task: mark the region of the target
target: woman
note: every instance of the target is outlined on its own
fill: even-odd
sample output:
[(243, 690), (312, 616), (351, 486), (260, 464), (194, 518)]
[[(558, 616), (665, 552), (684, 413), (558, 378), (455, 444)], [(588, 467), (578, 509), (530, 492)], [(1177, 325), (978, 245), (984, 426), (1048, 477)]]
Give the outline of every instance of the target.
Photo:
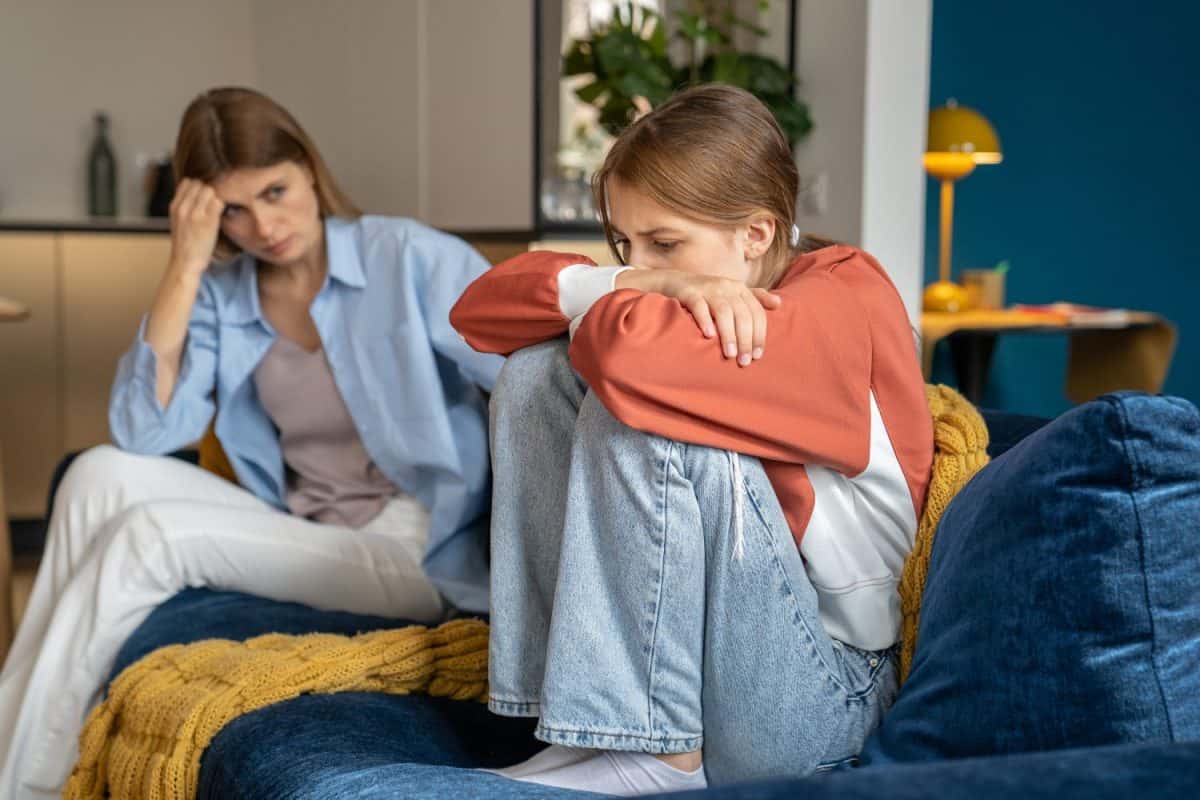
[[(362, 216), (341, 192), (308, 136), (285, 110), (263, 95), (245, 89), (217, 89), (199, 96), (184, 113), (174, 158), (179, 187), (171, 208), (171, 254), (153, 304), (118, 369), (109, 411), (114, 447), (98, 447), (76, 459), (57, 493), (43, 560), (22, 625), (0, 679), (0, 797), (58, 795), (74, 761), (80, 725), (103, 686), (120, 644), (155, 605), (186, 586), (208, 586), (329, 608), (430, 622), (443, 618), (452, 607), (475, 611), (487, 609), (485, 512), (489, 489), (485, 400), (502, 360), (472, 352), (447, 324), (449, 306), (488, 265), (464, 242), (404, 219)], [(241, 487), (165, 454), (199, 439), (215, 415), (214, 432), (228, 456)]]
[(840, 245), (798, 255), (792, 227), (797, 176), (786, 141), (766, 107), (741, 89), (713, 86), (686, 91), (636, 122), (618, 138), (593, 183), (608, 238), (622, 265), (602, 268), (571, 254), (527, 253), (495, 268), (472, 284), (452, 312), (453, 325), (481, 352), (511, 353), (492, 395), (493, 510), (490, 708), (499, 714), (540, 718), (536, 735), (553, 746), (501, 774), (537, 783), (629, 795), (761, 777), (807, 772), (854, 756), (897, 691), (895, 648), (901, 620), (896, 586), (922, 510), (932, 457), (932, 428), (909, 322), (902, 301), (880, 264), (859, 249)]

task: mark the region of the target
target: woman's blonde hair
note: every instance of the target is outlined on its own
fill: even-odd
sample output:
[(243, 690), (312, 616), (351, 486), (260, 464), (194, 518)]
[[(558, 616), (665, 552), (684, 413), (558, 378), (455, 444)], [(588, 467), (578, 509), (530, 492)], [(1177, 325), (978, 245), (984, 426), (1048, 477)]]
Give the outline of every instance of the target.
[(607, 182), (614, 177), (676, 213), (706, 223), (731, 226), (745, 223), (758, 214), (767, 213), (775, 219), (775, 236), (763, 260), (762, 286), (772, 287), (788, 268), (795, 250), (791, 240), (799, 176), (786, 139), (770, 111), (750, 93), (731, 86), (711, 84), (688, 89), (632, 123), (615, 141), (600, 169), (593, 175), (592, 188), (610, 247), (620, 260), (609, 216)]
[[(246, 88), (217, 88), (205, 92), (192, 101), (183, 114), (174, 154), (173, 167), (176, 182), (188, 177), (210, 183), (231, 170), (264, 168), (288, 161), (304, 166), (311, 172), (322, 218), (332, 216), (353, 219), (361, 215), (361, 211), (352, 203), (334, 179), (316, 146), (295, 119), (280, 105), (261, 93)], [(238, 250), (222, 233), (216, 253), (218, 258), (228, 258)]]

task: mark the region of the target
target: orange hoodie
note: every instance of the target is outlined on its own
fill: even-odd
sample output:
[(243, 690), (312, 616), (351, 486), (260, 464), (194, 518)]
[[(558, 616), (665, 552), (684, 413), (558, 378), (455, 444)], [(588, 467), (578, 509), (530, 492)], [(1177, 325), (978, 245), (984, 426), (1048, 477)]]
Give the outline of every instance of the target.
[[(822, 602), (822, 615), (832, 635), (873, 650), (892, 644), (891, 623), (894, 590), (923, 507), (933, 452), (932, 429), (912, 330), (903, 303), (883, 268), (867, 253), (849, 246), (833, 246), (797, 257), (774, 290), (784, 301), (769, 313), (764, 357), (745, 368), (722, 356), (717, 340), (704, 338), (690, 313), (673, 297), (622, 289), (604, 295), (585, 313), (569, 347), (572, 364), (612, 414), (630, 427), (668, 438), (750, 455), (761, 459)], [(572, 264), (595, 264), (579, 255), (533, 252), (511, 258), (474, 281), (451, 311), (451, 323), (476, 350), (504, 354), (566, 333), (570, 323), (559, 303), (559, 272)], [(888, 623), (860, 618), (883, 613)]]

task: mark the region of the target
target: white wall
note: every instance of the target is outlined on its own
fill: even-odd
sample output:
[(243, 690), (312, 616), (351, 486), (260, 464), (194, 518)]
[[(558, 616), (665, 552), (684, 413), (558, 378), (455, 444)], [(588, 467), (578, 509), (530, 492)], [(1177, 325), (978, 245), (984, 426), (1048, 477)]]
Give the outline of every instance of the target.
[(803, 181), (824, 176), (824, 212), (798, 214), (801, 229), (861, 245), (876, 255), (889, 271), (915, 321), (922, 282), (925, 180), (921, 164), (927, 125), (931, 8), (932, 0), (799, 0), (797, 42), (800, 94), (809, 105), (815, 129), (797, 148), (797, 164)]
[(814, 128), (797, 149), (797, 165), (803, 181), (822, 175), (826, 177), (825, 209), (823, 213), (798, 213), (798, 224), (802, 230), (853, 243), (860, 243), (863, 175), (863, 133), (865, 110), (867, 0), (799, 0), (797, 30), (797, 73), (801, 81), (799, 93), (808, 105)]
[(211, 0), (200, 4), (178, 0), (111, 0), (0, 0), (0, 216), (59, 219), (86, 212), (86, 162), (94, 110), (105, 109), (112, 119), (111, 139), (119, 164), (119, 210), (124, 216), (142, 213), (144, 200), (136, 162), (139, 155), (161, 155), (172, 147), (182, 109), (200, 91), (218, 85), (241, 85), (261, 89), (288, 107), (315, 140), (349, 195), (368, 212), (415, 216), (438, 226), (477, 230), (532, 228), (532, 0), (358, 0), (336, 3), (325, 0)]
[(419, 55), (419, 12), (424, 0), (358, 0), (346, 3), (331, 3), (326, 0), (253, 0), (254, 45), (260, 88), (288, 108), (315, 141), (336, 177), (357, 205), (373, 213), (419, 216), (421, 116), (418, 107), (421, 66)]
[(27, 217), (58, 217), (86, 213), (86, 161), (92, 133), (92, 114), (99, 109), (110, 113), (111, 136), (119, 164), (118, 202), (122, 214), (143, 212), (140, 179), (134, 167), (137, 154), (161, 155), (171, 148), (181, 112), (193, 96), (212, 85), (253, 82), (256, 74), (250, 6), (246, 0), (211, 0), (201, 3), (112, 0), (103, 3), (84, 0), (0, 0), (0, 215)]
[(927, 182), (921, 159), (925, 148), (929, 102), (929, 79), (932, 0), (872, 0), (868, 6), (861, 243), (885, 263), (906, 303), (911, 319), (918, 320), (924, 269), (925, 193)]
[(533, 0), (424, 0), (428, 5), (425, 45), (427, 95), (420, 115), (427, 121), (429, 137), (423, 152), (429, 171), (427, 204), (423, 216), (436, 226), (461, 230), (533, 228)]

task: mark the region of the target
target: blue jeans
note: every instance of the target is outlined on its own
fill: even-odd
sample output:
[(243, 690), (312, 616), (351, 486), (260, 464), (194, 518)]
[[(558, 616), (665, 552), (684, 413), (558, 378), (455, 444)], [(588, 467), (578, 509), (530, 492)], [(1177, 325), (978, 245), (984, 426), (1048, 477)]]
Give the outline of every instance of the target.
[(816, 595), (766, 473), (757, 459), (643, 433), (618, 422), (571, 369), (564, 338), (525, 349), (509, 357), (491, 398), (491, 425), (494, 483), (492, 530), (492, 612), (489, 708), (500, 715), (538, 717), (537, 737), (550, 743), (663, 754), (703, 750), (707, 776), (712, 783), (808, 773), (853, 758), (897, 692), (895, 651), (865, 652), (830, 638), (819, 621)]

